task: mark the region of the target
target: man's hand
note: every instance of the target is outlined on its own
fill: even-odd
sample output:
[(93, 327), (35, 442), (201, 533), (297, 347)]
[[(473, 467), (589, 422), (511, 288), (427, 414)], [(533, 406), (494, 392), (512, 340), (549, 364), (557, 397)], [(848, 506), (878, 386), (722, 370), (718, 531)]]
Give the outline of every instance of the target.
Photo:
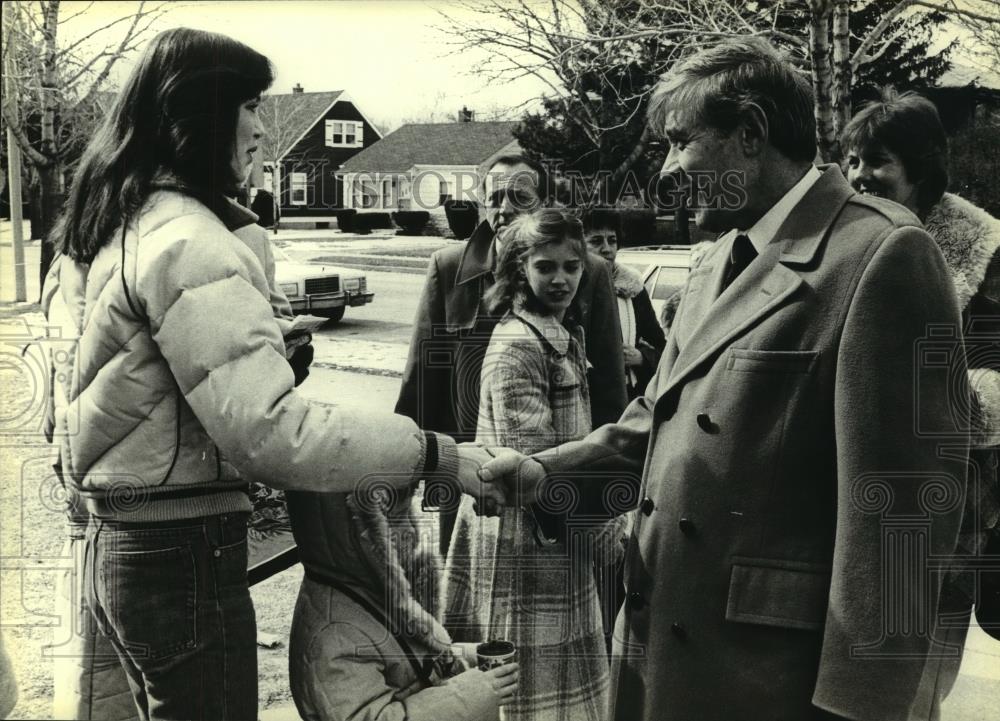
[(628, 368), (640, 367), (644, 361), (642, 354), (638, 349), (630, 345), (623, 345), (624, 364)]
[(486, 462), (492, 460), (493, 455), (480, 444), (470, 443), (458, 444), (459, 463), (458, 481), (462, 491), (476, 499), (476, 512), (482, 515), (493, 516), (498, 516), (507, 503), (504, 486), (485, 483), (479, 478), (479, 471)]
[(497, 449), (495, 453), (496, 457), (488, 461), (479, 472), (479, 477), (488, 485), (498, 485), (503, 487), (507, 498), (518, 505), (526, 505), (536, 502), (539, 487), (546, 474), (544, 468), (539, 462), (532, 458), (508, 449)]

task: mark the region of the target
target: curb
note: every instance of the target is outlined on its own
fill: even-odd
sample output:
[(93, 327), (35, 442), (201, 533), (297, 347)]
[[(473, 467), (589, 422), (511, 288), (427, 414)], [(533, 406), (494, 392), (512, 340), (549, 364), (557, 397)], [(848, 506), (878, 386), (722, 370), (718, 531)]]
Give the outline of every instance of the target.
[[(323, 263), (340, 267), (358, 269), (373, 272), (391, 272), (424, 275), (426, 271), (427, 264), (425, 262), (421, 267), (362, 262), (355, 260), (342, 260), (335, 256), (323, 256)], [(318, 261), (314, 259), (308, 262), (315, 263)]]

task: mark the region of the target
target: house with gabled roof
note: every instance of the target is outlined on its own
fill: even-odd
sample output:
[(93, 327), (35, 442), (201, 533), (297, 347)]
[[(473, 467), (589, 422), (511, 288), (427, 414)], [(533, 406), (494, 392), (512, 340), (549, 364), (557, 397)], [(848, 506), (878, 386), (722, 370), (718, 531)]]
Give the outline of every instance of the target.
[(471, 111), (463, 111), (461, 122), (406, 124), (347, 160), (337, 174), (343, 179), (345, 207), (361, 210), (439, 210), (448, 199), (463, 200), (476, 198), (478, 180), (495, 158), (522, 151), (512, 133), (519, 121), (503, 121), (483, 122), (473, 121)]
[(279, 199), (281, 217), (331, 216), (345, 205), (342, 182), (336, 173), (346, 161), (381, 139), (382, 134), (361, 111), (345, 91), (306, 92), (297, 84), (292, 93), (264, 95), (258, 112), (266, 131), (258, 153), (259, 165), (254, 171), (251, 182), (254, 187), (267, 189)]

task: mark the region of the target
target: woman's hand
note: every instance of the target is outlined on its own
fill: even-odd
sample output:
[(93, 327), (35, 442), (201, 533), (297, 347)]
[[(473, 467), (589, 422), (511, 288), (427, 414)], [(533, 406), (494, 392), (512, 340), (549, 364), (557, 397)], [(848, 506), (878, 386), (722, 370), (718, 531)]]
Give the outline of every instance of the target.
[(643, 364), (644, 360), (642, 355), (638, 349), (629, 345), (623, 345), (623, 350), (625, 365), (628, 368), (632, 368), (639, 367)]

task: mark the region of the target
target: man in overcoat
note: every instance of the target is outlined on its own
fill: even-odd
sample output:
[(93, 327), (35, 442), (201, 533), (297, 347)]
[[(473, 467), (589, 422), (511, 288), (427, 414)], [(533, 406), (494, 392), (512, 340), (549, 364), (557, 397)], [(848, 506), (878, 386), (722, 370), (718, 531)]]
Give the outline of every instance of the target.
[[(650, 103), (649, 123), (671, 142), (664, 172), (684, 171), (692, 186), (698, 226), (724, 233), (691, 272), (657, 374), (617, 423), (530, 458), (503, 451), (480, 472), (485, 479), (508, 483), (508, 502), (538, 502), (575, 488), (576, 517), (638, 508), (626, 555), (626, 601), (615, 627), (611, 717), (619, 721), (761, 721), (843, 718), (879, 721), (934, 718), (938, 701), (932, 689), (943, 658), (962, 651), (935, 643), (935, 614), (942, 572), (934, 559), (946, 559), (955, 546), (965, 486), (968, 393), (955, 296), (943, 257), (914, 216), (900, 205), (855, 193), (836, 166), (815, 167), (813, 104), (809, 84), (764, 41), (730, 40), (678, 64), (656, 87)], [(609, 472), (638, 491), (631, 502), (616, 500), (606, 487)]]
[[(551, 189), (545, 168), (522, 156), (502, 156), (492, 162), (480, 184), (487, 216), (465, 245), (442, 248), (432, 255), (415, 319), (412, 338), (395, 411), (414, 420), (422, 428), (448, 434), (460, 441), (474, 441), (480, 401), (480, 373), (486, 349), (499, 318), (488, 315), (482, 297), (494, 281), (494, 269), (500, 250), (497, 246), (497, 233), (520, 215), (548, 203)], [(619, 321), (609, 266), (596, 254), (587, 255), (585, 276), (578, 289), (579, 322), (584, 331), (593, 426), (616, 421), (626, 406), (624, 366)], [(454, 520), (454, 509), (443, 507), (441, 517), (441, 552), (446, 555)]]

